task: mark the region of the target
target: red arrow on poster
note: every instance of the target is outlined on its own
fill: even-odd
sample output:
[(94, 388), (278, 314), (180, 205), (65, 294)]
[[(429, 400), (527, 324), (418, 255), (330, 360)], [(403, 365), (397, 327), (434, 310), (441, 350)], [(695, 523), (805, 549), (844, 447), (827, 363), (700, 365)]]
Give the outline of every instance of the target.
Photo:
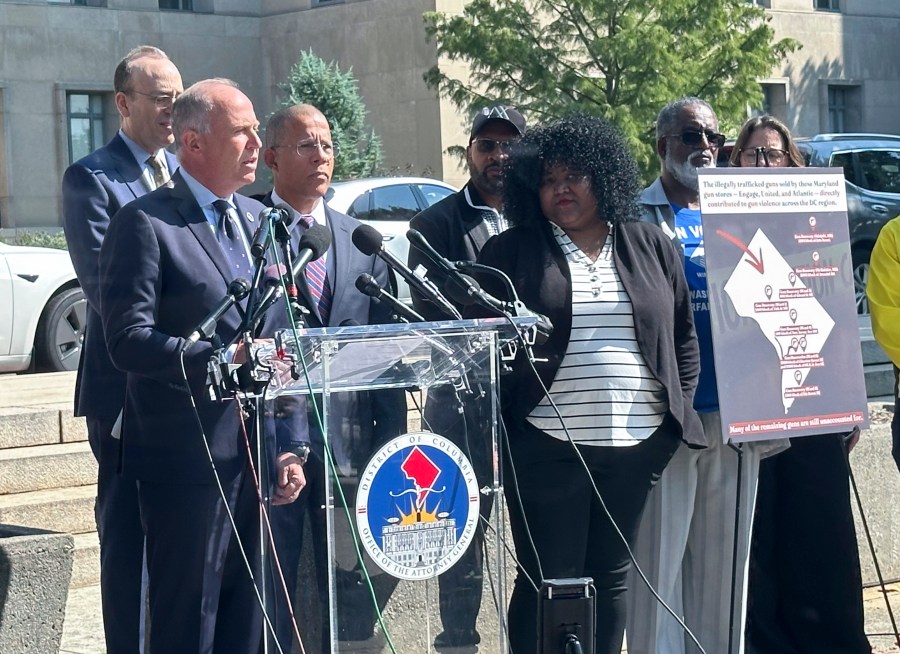
[(740, 248), (748, 255), (749, 259), (744, 259), (744, 261), (751, 265), (760, 273), (764, 273), (764, 267), (762, 254), (762, 250), (759, 251), (759, 255), (758, 257), (753, 253), (749, 249), (741, 240), (734, 236), (729, 234), (722, 230), (716, 230), (716, 234), (724, 238)]

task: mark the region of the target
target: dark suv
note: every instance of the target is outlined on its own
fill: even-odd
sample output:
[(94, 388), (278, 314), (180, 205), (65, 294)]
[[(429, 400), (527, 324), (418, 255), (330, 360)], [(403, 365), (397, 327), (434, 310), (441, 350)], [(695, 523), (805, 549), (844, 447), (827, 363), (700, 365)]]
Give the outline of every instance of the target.
[(870, 255), (878, 234), (885, 223), (900, 214), (900, 136), (876, 134), (849, 134), (821, 134), (811, 138), (797, 138), (796, 142), (810, 167), (842, 167), (845, 175), (850, 239), (858, 313), (868, 313), (865, 291)]

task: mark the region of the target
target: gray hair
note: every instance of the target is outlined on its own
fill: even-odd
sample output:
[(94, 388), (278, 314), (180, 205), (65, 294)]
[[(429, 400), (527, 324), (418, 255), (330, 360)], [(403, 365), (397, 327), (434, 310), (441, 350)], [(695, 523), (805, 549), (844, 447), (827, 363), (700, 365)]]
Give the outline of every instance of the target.
[(288, 106), (280, 109), (270, 116), (265, 128), (265, 147), (269, 148), (279, 145), (290, 122), (302, 116), (321, 113), (315, 106), (308, 104), (297, 104)]
[(140, 45), (128, 52), (125, 56), (118, 64), (114, 73), (114, 91), (117, 92), (127, 93), (131, 90), (129, 84), (135, 69), (134, 62), (143, 58), (148, 58), (170, 60), (164, 51), (154, 46), (148, 45)]
[(238, 84), (232, 80), (225, 78), (212, 78), (197, 82), (184, 91), (175, 101), (172, 110), (172, 126), (175, 139), (176, 150), (180, 147), (181, 137), (187, 130), (192, 130), (202, 134), (207, 134), (211, 131), (210, 116), (217, 106), (207, 92), (208, 86), (223, 85), (239, 88)]
[(670, 135), (677, 125), (680, 113), (686, 108), (698, 105), (707, 108), (715, 118), (716, 114), (711, 105), (703, 99), (692, 96), (686, 96), (671, 102), (664, 106), (657, 117), (656, 126), (656, 136), (657, 140), (666, 136)]

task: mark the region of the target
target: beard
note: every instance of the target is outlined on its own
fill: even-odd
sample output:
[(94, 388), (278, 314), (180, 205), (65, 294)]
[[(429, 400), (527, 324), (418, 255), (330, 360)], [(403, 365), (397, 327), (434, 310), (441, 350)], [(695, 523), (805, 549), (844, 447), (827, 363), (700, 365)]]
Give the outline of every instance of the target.
[(481, 194), (495, 197), (501, 194), (503, 186), (503, 179), (502, 175), (495, 178), (490, 177), (487, 173), (493, 169), (502, 171), (501, 164), (488, 164), (482, 170), (478, 170), (476, 166), (470, 161), (468, 165), (471, 182)]
[(666, 168), (679, 183), (695, 192), (699, 192), (698, 168), (715, 167), (715, 158), (713, 158), (707, 163), (701, 163), (699, 166), (691, 162), (701, 153), (695, 153), (682, 162), (676, 162), (672, 156), (671, 151), (667, 149), (664, 161)]

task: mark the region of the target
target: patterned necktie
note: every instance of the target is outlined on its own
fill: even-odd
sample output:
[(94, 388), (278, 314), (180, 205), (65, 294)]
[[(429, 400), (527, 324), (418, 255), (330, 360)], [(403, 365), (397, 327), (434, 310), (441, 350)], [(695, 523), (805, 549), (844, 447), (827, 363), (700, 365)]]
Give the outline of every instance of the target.
[(249, 279), (252, 275), (252, 270), (243, 240), (238, 232), (241, 228), (234, 209), (227, 200), (218, 199), (212, 203), (219, 216), (218, 228), (216, 232), (217, 238), (231, 265), (235, 278), (242, 277)]
[[(319, 314), (323, 326), (327, 326), (329, 317), (332, 298), (332, 292), (327, 274), (327, 267), (324, 256), (310, 262), (305, 269), (308, 288), (316, 301)], [(315, 219), (310, 214), (300, 214), (300, 220), (305, 230), (315, 224)]]
[(150, 167), (152, 172), (152, 178), (155, 188), (159, 188), (168, 183), (169, 179), (165, 169), (158, 155), (151, 155), (146, 162)]

